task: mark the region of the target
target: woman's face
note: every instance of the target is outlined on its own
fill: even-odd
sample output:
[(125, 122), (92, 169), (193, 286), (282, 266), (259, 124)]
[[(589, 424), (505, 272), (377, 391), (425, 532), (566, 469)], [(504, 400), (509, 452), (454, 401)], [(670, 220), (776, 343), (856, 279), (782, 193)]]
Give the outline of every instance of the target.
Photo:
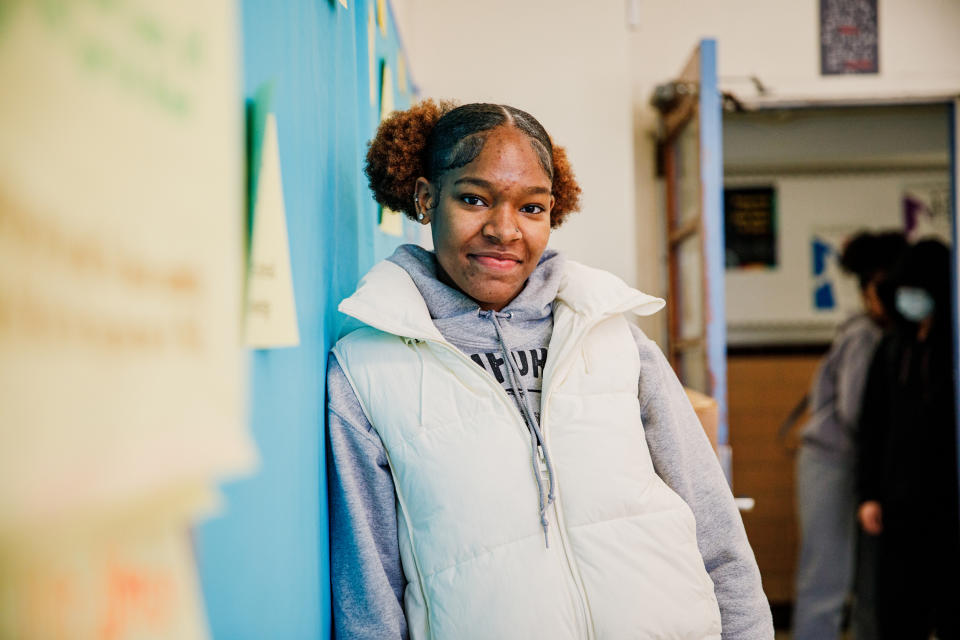
[(883, 278), (873, 278), (866, 286), (863, 290), (864, 307), (868, 314), (876, 321), (882, 324), (887, 320), (887, 313), (879, 293), (879, 287)]
[(447, 172), (435, 186), (422, 177), (418, 180), (416, 193), (422, 209), (428, 214), (424, 221), (431, 224), (434, 247), (442, 272), (440, 278), (476, 300), (483, 310), (501, 310), (521, 291), (546, 247), (550, 232), (550, 213), (554, 201), (551, 193), (552, 181), (542, 167), (528, 137), (514, 128), (503, 126), (487, 132), (485, 145), (477, 158), (464, 167)]

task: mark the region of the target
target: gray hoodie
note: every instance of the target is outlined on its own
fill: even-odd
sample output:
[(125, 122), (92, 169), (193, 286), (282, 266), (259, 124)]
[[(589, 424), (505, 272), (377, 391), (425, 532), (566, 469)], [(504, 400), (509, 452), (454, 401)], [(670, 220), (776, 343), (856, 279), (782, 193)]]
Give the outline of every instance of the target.
[[(384, 447), (363, 412), (335, 357), (328, 362), (328, 471), (334, 634), (340, 640), (366, 638), (404, 638), (407, 634), (403, 605), (404, 580), (399, 554), (394, 487)], [(698, 546), (714, 585), (721, 613), (724, 639), (772, 639), (772, 622), (757, 566), (723, 473), (683, 390), (659, 348), (638, 329), (633, 330), (642, 365), (639, 396), (646, 439), (657, 474), (689, 504), (696, 518)], [(442, 336), (496, 378), (516, 403), (529, 428), (539, 421), (541, 377), (553, 328), (552, 308), (560, 283), (564, 257), (548, 249), (519, 295), (496, 316), (481, 312), (475, 301), (438, 280), (435, 254), (413, 245), (403, 245), (389, 259), (410, 274)], [(549, 473), (544, 473), (544, 494), (549, 491)]]
[(852, 466), (855, 455), (854, 444), (867, 375), (876, 348), (882, 336), (881, 328), (867, 314), (857, 314), (848, 319), (841, 325), (828, 353), (821, 362), (815, 375), (810, 394), (810, 419), (803, 429), (801, 436), (803, 444), (836, 461)]

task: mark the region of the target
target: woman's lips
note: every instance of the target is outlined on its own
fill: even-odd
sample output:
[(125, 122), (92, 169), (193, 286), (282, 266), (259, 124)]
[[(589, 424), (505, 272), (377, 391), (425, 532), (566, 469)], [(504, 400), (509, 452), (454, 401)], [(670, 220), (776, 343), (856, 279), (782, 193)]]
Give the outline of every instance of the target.
[(507, 271), (515, 267), (520, 264), (519, 259), (513, 257), (486, 255), (470, 254), (469, 257), (483, 266), (493, 270)]

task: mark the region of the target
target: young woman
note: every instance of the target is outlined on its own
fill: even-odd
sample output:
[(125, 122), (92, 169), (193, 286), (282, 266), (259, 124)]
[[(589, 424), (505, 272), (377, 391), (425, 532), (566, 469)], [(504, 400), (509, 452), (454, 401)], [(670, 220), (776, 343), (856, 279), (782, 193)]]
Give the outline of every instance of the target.
[(756, 564), (724, 476), (684, 392), (659, 349), (627, 320), (626, 313), (651, 314), (664, 302), (630, 288), (612, 275), (567, 260), (547, 248), (550, 232), (578, 207), (579, 190), (564, 153), (531, 115), (511, 107), (479, 103), (455, 107), (425, 102), (385, 120), (368, 150), (367, 173), (377, 201), (431, 227), (434, 252), (407, 244), (372, 269), (339, 309), (365, 325), (338, 341), (329, 363), (329, 479), (335, 636), (341, 638), (530, 639), (647, 638), (773, 638), (771, 619)]
[(861, 503), (857, 516), (866, 533), (879, 537), (877, 579), (880, 639), (927, 639), (933, 631), (940, 640), (960, 639), (960, 582), (960, 507), (958, 500), (957, 412), (954, 371), (953, 309), (950, 274), (951, 250), (937, 240), (924, 240), (910, 247), (895, 275), (898, 324), (879, 344), (868, 378), (860, 427), (859, 486)]

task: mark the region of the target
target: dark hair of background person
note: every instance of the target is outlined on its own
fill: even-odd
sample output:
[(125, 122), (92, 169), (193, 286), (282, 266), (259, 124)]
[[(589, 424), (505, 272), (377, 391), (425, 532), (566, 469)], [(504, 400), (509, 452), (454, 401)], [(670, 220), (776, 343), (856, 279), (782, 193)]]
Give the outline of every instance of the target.
[(436, 185), (446, 172), (466, 166), (480, 154), (486, 140), (486, 133), (500, 126), (513, 126), (528, 137), (542, 167), (552, 182), (552, 194), (555, 200), (550, 219), (552, 228), (559, 227), (568, 214), (579, 209), (581, 189), (577, 183), (563, 147), (554, 144), (541, 124), (530, 113), (505, 105), (475, 103), (459, 106), (425, 100), (404, 111), (395, 112), (382, 122), (368, 149), (365, 170), (374, 198), (384, 206), (415, 219), (416, 213), (413, 203), (415, 181), (423, 176)]
[(899, 231), (884, 231), (879, 233), (869, 232), (861, 232), (852, 237), (845, 246), (840, 259), (840, 265), (846, 271), (853, 274), (858, 278), (860, 288), (863, 293), (872, 282), (875, 287), (875, 293), (887, 315), (895, 315), (895, 286), (889, 276), (897, 268), (908, 246), (905, 236)]
[(877, 233), (867, 232), (861, 232), (852, 237), (846, 244), (840, 257), (840, 264), (843, 269), (857, 276), (861, 289), (865, 289), (872, 281), (890, 272), (900, 261), (907, 246), (907, 242), (903, 234), (897, 230)]

